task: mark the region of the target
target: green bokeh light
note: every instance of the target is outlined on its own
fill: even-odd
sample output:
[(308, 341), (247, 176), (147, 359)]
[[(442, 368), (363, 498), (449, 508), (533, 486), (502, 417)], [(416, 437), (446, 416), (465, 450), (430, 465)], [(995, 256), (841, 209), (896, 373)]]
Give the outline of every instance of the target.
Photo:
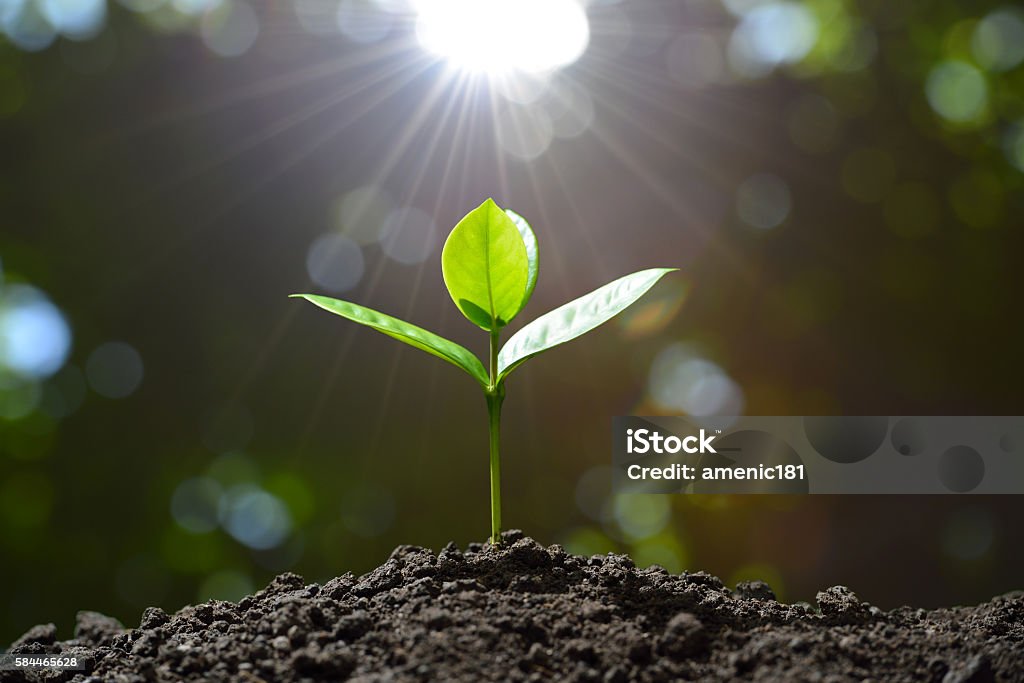
[(1009, 71), (1024, 61), (1024, 16), (1019, 8), (1007, 6), (991, 12), (978, 22), (972, 35), (971, 50), (975, 60), (984, 68), (994, 71)]
[(983, 122), (988, 112), (989, 96), (988, 85), (984, 74), (978, 69), (967, 62), (956, 60), (948, 60), (938, 64), (929, 72), (926, 82), (926, 93), (928, 101), (935, 112), (948, 121), (957, 124), (969, 124)]
[(198, 590), (196, 600), (200, 602), (212, 599), (226, 600), (236, 602), (253, 591), (254, 585), (251, 577), (241, 571), (226, 569), (211, 574), (203, 580)]

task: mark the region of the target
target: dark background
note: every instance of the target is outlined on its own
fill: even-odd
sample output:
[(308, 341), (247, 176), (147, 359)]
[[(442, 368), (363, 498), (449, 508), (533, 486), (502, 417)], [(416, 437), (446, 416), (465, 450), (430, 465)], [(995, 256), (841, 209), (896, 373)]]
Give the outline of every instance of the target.
[[(376, 567), (399, 542), (433, 547), (484, 539), (489, 529), (484, 399), (473, 383), (441, 362), (291, 299), (291, 291), (326, 291), (306, 269), (310, 245), (323, 233), (354, 234), (337, 204), (357, 188), (373, 186), (384, 207), (417, 207), (434, 219), (436, 230), (407, 236), (431, 248), (425, 262), (403, 264), (375, 242), (361, 246), (366, 273), (341, 296), (410, 320), (484, 353), (486, 337), (458, 315), (440, 280), (439, 253), (449, 227), (487, 195), (529, 218), (541, 242), (541, 276), (525, 320), (627, 272), (653, 266), (681, 266), (630, 315), (522, 367), (508, 384), (503, 439), (505, 524), (578, 552), (626, 551), (643, 564), (714, 572), (728, 582), (765, 577), (786, 600), (812, 600), (817, 589), (842, 582), (881, 607), (975, 602), (1022, 586), (1020, 497), (609, 497), (607, 479), (610, 416), (694, 411), (811, 415), (1022, 414), (1020, 256), (1024, 247), (1024, 76), (1020, 14), (989, 2), (604, 2), (591, 4), (589, 50), (554, 81), (572, 90), (585, 130), (524, 159), (509, 153), (505, 99), (485, 79), (457, 76), (419, 49), (400, 7), (380, 40), (365, 43), (309, 19), (310, 6), (333, 16), (332, 2), (236, 2), (191, 17), (168, 1), (109, 3), (104, 23), (69, 39), (40, 24), (10, 23), (0, 38), (0, 466), (0, 643), (40, 622), (55, 621), (67, 637), (77, 609), (97, 609), (134, 624), (145, 606), (177, 607), (207, 597), (238, 598), (286, 568), (315, 580)], [(11, 313), (26, 301), (55, 304), (72, 334), (67, 360), (43, 372), (20, 369), (7, 348), (27, 323)], [(225, 57), (216, 33), (240, 11), (257, 21), (259, 35), (239, 56)], [(544, 98), (515, 110), (530, 137), (549, 130)], [(757, 24), (757, 8), (782, 6), (782, 24)], [(814, 30), (805, 46), (786, 31), (809, 16)], [(741, 30), (753, 31), (757, 60), (742, 60)], [(378, 230), (384, 217), (369, 210), (359, 224)]]

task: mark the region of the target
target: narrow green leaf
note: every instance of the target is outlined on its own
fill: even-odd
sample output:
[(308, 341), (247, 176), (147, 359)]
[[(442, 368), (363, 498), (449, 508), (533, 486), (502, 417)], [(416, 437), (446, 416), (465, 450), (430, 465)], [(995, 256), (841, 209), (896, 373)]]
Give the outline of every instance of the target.
[(498, 359), (499, 382), (517, 366), (535, 355), (576, 338), (606, 322), (635, 302), (666, 274), (677, 269), (656, 268), (642, 271), (620, 278), (562, 306), (534, 320), (512, 336), (500, 351)]
[(486, 388), (488, 384), (488, 377), (481, 361), (471, 352), (460, 345), (421, 328), (368, 308), (348, 302), (312, 294), (292, 294), (292, 298), (302, 298), (323, 309), (352, 321), (365, 325), (396, 339), (447, 361), (464, 370)]
[(489, 331), (503, 327), (521, 310), (529, 276), (529, 262), (524, 241), (515, 222), (489, 198), (462, 219), (448, 236), (442, 252), (442, 269), (445, 282), (453, 301), (467, 318), (482, 329)]
[(529, 223), (520, 215), (506, 208), (505, 213), (512, 219), (520, 233), (526, 249), (528, 264), (528, 277), (526, 290), (519, 310), (525, 307), (531, 297), (537, 282), (539, 271), (539, 256), (537, 239)]

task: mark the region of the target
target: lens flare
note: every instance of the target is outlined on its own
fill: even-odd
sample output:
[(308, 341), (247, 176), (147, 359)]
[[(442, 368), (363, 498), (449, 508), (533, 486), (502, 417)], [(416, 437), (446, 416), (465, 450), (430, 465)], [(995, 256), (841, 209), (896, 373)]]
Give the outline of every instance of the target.
[(574, 0), (417, 0), (416, 7), (418, 15), (417, 33), (423, 48), (441, 57), (460, 70), (494, 76), (515, 73), (547, 73), (571, 64), (581, 56), (588, 44), (590, 33), (587, 16), (582, 6)]

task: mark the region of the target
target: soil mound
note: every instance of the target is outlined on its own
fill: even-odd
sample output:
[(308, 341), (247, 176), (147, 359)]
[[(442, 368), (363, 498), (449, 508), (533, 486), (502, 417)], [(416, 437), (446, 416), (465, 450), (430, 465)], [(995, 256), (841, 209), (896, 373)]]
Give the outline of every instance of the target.
[(146, 609), (137, 628), (125, 629), (117, 621), (93, 612), (80, 612), (74, 640), (57, 641), (53, 625), (35, 626), (11, 646), (11, 653), (75, 655), (87, 664), (84, 672), (0, 672), (0, 680), (138, 683), (145, 681), (469, 681), (571, 681), (602, 682), (699, 680), (810, 681), (930, 681), (953, 683), (1024, 680), (1024, 593), (1007, 594), (978, 606), (933, 610), (902, 608), (887, 613), (865, 603), (846, 587), (832, 587), (817, 594), (817, 605), (778, 603), (767, 584), (752, 581), (728, 590), (718, 578), (702, 572), (673, 575), (660, 568), (637, 569), (626, 555), (575, 557), (557, 546), (544, 547), (519, 532), (506, 532), (504, 547), (473, 543), (463, 551), (451, 543), (439, 553), (401, 545), (382, 566), (359, 578), (347, 574), (318, 586), (290, 573), (278, 576), (264, 589), (235, 603), (215, 601), (183, 608), (171, 617), (158, 608)]

